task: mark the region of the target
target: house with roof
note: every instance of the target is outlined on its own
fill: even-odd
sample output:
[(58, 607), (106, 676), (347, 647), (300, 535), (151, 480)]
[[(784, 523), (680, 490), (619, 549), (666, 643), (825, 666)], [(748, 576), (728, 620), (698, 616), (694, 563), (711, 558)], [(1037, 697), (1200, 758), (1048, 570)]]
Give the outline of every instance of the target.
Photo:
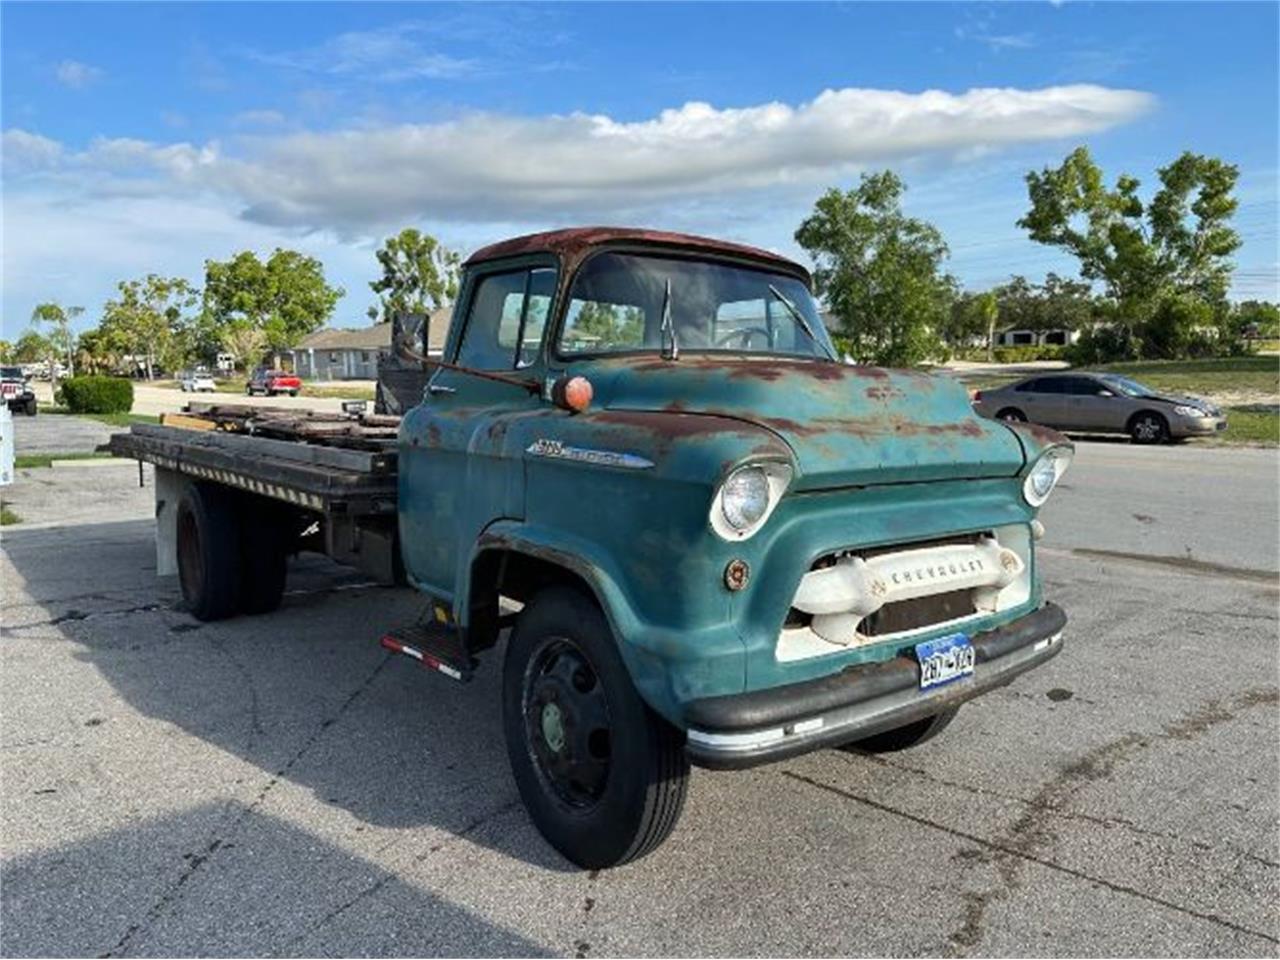
[[(305, 379), (322, 381), (345, 380), (376, 380), (378, 373), (378, 357), (390, 354), (392, 339), (392, 322), (384, 322), (361, 328), (322, 328), (303, 338), (291, 351), (294, 373)], [(450, 307), (442, 307), (432, 312), (426, 354), (432, 357), (442, 356), (452, 312)]]

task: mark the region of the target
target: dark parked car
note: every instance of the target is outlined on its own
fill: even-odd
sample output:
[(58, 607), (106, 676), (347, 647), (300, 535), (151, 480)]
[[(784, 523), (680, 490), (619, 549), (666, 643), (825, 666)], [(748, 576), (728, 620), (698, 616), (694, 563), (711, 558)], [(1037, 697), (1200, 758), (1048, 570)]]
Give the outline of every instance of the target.
[(284, 371), (265, 368), (258, 368), (252, 375), (247, 385), (246, 391), (249, 396), (259, 393), (268, 396), (286, 393), (292, 396), (297, 396), (301, 386), (301, 380), (293, 374)]
[(975, 409), (982, 415), (1005, 421), (1029, 421), (1062, 430), (1090, 433), (1126, 433), (1137, 443), (1158, 443), (1173, 439), (1209, 435), (1226, 429), (1227, 421), (1219, 408), (1204, 399), (1161, 392), (1116, 373), (1073, 373), (1040, 375), (999, 389), (977, 391), (973, 399)]
[(21, 367), (15, 366), (0, 367), (0, 401), (6, 403), (11, 411), (24, 413), (29, 416), (35, 416), (37, 412), (37, 400), (29, 381)]

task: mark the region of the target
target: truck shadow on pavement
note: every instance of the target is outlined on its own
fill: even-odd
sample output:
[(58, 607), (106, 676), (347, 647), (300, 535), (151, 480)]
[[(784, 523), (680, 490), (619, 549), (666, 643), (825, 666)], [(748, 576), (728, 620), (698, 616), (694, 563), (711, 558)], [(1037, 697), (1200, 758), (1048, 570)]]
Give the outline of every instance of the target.
[[(305, 787), (316, 800), (376, 829), (430, 828), (470, 840), (553, 872), (573, 869), (543, 840), (523, 813), (507, 762), (501, 727), (499, 694), (502, 645), (487, 653), (475, 680), (465, 687), (385, 651), (377, 643), (384, 630), (415, 618), (424, 602), (410, 590), (373, 586), (324, 558), (306, 555), (292, 562), (285, 604), (275, 613), (202, 624), (183, 611), (175, 579), (156, 579), (150, 520), (5, 532), (5, 553), (23, 582), (6, 589), (6, 629), (17, 642), (56, 633), (75, 645), (74, 658), (91, 665), (134, 712), (182, 730), (186, 738), (129, 715), (112, 716), (110, 701), (98, 704), (111, 720), (134, 724), (138, 741), (156, 751), (180, 751), (185, 767), (207, 770), (210, 778), (198, 784), (155, 782), (156, 791), (173, 790), (189, 801), (252, 803), (258, 794), (283, 781)], [(404, 837), (426, 848), (442, 837)], [(250, 765), (229, 764), (210, 745)]]
[(545, 948), (426, 891), (324, 839), (240, 803), (208, 803), (105, 832), (68, 845), (13, 859), (0, 872), (4, 890), (4, 955), (49, 956), (197, 955), (250, 956), (263, 954), (317, 956), (435, 955), (546, 956)]

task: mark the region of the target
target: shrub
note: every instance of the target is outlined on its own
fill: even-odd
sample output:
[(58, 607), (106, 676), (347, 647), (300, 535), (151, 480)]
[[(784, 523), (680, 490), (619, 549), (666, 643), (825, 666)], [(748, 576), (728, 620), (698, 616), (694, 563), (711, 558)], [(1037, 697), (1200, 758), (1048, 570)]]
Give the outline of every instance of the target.
[(130, 411), (133, 403), (133, 384), (129, 379), (101, 376), (76, 376), (62, 380), (59, 389), (59, 399), (71, 413), (125, 413)]
[(999, 363), (1022, 363), (1041, 360), (1055, 360), (1062, 359), (1064, 351), (1063, 346), (1053, 345), (1021, 345), (1019, 346), (1005, 346), (995, 347), (993, 351), (993, 359)]

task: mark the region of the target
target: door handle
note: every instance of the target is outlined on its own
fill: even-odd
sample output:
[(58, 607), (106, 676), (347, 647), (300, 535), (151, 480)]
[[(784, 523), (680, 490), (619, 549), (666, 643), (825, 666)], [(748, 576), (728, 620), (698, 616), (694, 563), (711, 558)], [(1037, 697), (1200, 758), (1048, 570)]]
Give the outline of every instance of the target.
[(456, 393), (456, 387), (432, 383), (427, 385), (427, 390), (430, 395), (447, 395)]

